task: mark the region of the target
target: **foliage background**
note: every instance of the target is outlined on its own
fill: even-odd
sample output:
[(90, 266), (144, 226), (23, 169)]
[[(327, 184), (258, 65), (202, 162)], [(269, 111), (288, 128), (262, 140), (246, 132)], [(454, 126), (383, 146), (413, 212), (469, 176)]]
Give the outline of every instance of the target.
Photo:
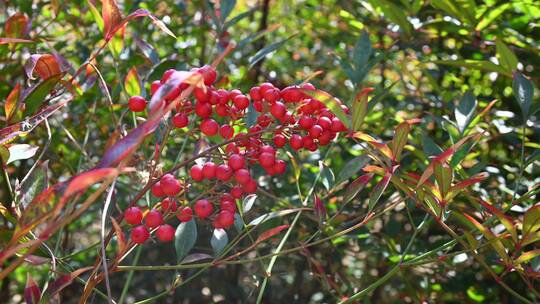
[[(429, 162), (428, 158), (455, 142), (455, 109), (467, 91), (476, 96), (478, 114), (494, 99), (498, 101), (473, 127), (486, 133), (464, 160), (457, 174), (463, 179), (479, 172), (489, 172), (489, 177), (453, 202), (452, 210), (481, 210), (468, 196), (485, 198), (501, 209), (513, 199), (515, 188), (520, 196), (534, 190), (540, 180), (538, 156), (540, 135), (536, 96), (525, 129), (521, 128), (523, 120), (512, 90), (512, 70), (517, 70), (529, 77), (536, 88), (539, 83), (540, 4), (535, 1), (332, 1), (221, 1), (221, 14), (225, 5), (234, 5), (225, 23), (215, 16), (220, 1), (118, 1), (124, 16), (138, 8), (146, 8), (165, 23), (178, 39), (168, 36), (147, 18), (132, 20), (95, 61), (110, 92), (114, 105), (109, 105), (103, 85), (97, 80), (60, 111), (49, 118), (51, 139), (43, 124), (16, 142), (46, 148), (38, 170), (49, 186), (97, 165), (106, 148), (133, 127), (133, 117), (125, 110), (130, 89), (124, 82), (130, 69), (136, 68), (144, 95), (167, 68), (187, 69), (212, 62), (232, 40), (238, 44), (219, 67), (220, 87), (245, 90), (266, 80), (280, 87), (298, 83), (320, 71), (310, 82), (348, 103), (362, 87), (375, 87), (374, 96), (385, 96), (373, 102), (363, 130), (384, 140), (391, 139), (397, 124), (407, 119), (421, 118), (421, 123), (413, 127), (401, 168), (422, 173)], [(387, 273), (399, 259), (414, 230), (426, 213), (409, 200), (362, 228), (299, 253), (278, 257), (262, 302), (331, 303), (366, 287)], [(0, 95), (4, 101), (16, 84), (29, 85), (23, 66), (32, 53), (56, 53), (64, 59), (69, 74), (75, 72), (105, 41), (89, 2), (100, 10), (100, 1), (19, 1), (0, 2), (0, 24), (16, 13), (25, 13), (32, 22), (28, 37), (35, 43), (0, 45)], [(503, 290), (468, 253), (401, 270), (387, 282), (369, 293), (365, 301), (377, 303), (414, 302), (454, 302), (517, 303), (516, 299)], [(166, 303), (235, 303), (256, 302), (267, 262), (211, 268), (187, 284), (174, 289), (162, 298)], [(60, 260), (64, 273), (93, 264), (99, 251), (99, 221), (102, 205), (98, 203), (46, 242)], [(319, 159), (335, 177), (348, 166), (347, 162), (362, 153), (360, 146), (344, 138), (326, 151), (298, 154), (301, 167), (300, 193), (308, 193), (319, 172)], [(326, 236), (349, 227), (365, 214), (372, 187), (362, 191), (342, 213), (321, 230), (313, 215), (302, 215), (287, 244), (295, 248), (312, 235)], [(285, 179), (270, 181), (265, 188), (269, 195), (260, 194), (250, 217), (270, 211), (301, 206), (291, 168)], [(135, 272), (127, 301), (141, 300), (163, 292), (178, 276), (185, 280), (198, 270)], [(41, 286), (54, 276), (48, 263), (37, 266), (23, 265), (2, 281), (0, 299), (21, 303), (28, 272)], [(144, 183), (144, 166), (139, 162), (141, 173), (120, 177), (115, 193), (113, 213), (119, 213)], [(433, 223), (418, 234), (409, 251), (411, 258), (433, 249), (453, 238)], [(144, 265), (175, 264), (174, 246), (157, 243), (143, 246), (138, 263)], [(329, 187), (318, 181), (315, 188), (332, 216), (340, 207), (343, 185), (336, 184), (327, 172), (321, 174)], [(163, 168), (170, 168), (180, 155), (183, 137), (180, 133), (171, 136), (163, 156)], [(10, 182), (21, 181), (34, 163), (32, 158), (5, 166)], [(506, 274), (503, 280), (521, 295), (534, 299), (535, 294), (515, 272)], [(211, 228), (201, 226), (195, 252), (210, 252)], [(77, 280), (61, 292), (61, 302), (75, 302), (83, 287)], [(536, 192), (509, 211), (518, 220), (529, 207), (539, 203)], [(113, 295), (118, 299), (128, 273), (113, 273), (111, 283)], [(150, 158), (155, 138), (146, 142), (134, 162)], [(505, 272), (493, 252), (487, 251), (484, 256), (496, 273)], [(251, 255), (269, 254), (280, 239), (262, 245)], [(532, 160), (518, 182), (522, 164), (521, 143), (525, 137), (525, 158)], [(400, 194), (391, 189), (385, 192), (379, 204), (391, 202)], [(277, 49), (253, 65), (257, 52), (270, 48)], [(269, 222), (268, 227), (292, 222), (292, 215)], [(496, 43), (502, 41), (513, 55), (503, 53)], [(3, 188), (1, 203), (10, 202), (7, 188)], [(450, 218), (450, 222), (460, 233), (464, 226)], [(191, 155), (196, 147), (189, 144), (182, 154)], [(540, 262), (536, 257), (530, 265), (538, 273)], [(441, 255), (464, 250), (457, 245)], [(13, 228), (4, 219), (3, 234)], [(104, 299), (94, 293), (92, 302), (102, 303)], [(520, 62), (512, 68), (512, 55)], [(134, 253), (123, 264), (131, 264)]]

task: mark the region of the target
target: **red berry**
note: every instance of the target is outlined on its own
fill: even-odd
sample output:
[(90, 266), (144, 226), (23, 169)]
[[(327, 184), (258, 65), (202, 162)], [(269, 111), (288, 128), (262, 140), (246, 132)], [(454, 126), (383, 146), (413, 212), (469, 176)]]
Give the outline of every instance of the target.
[(164, 224), (160, 226), (159, 227), (156, 232), (157, 236), (158, 239), (162, 242), (168, 242), (172, 240), (173, 240), (175, 233), (175, 229), (170, 225), (168, 224)]
[(146, 101), (143, 97), (139, 96), (133, 96), (129, 99), (128, 104), (128, 105), (131, 111), (134, 112), (141, 112), (145, 110), (146, 108)]
[(195, 111), (196, 115), (202, 118), (207, 118), (211, 116), (212, 114), (212, 107), (210, 104), (206, 103), (202, 103), (198, 102), (195, 106)]
[(239, 95), (242, 95), (242, 92), (241, 91), (237, 89), (235, 89), (231, 90), (228, 94), (228, 96), (231, 101), (234, 100), (235, 97)]
[(187, 207), (182, 207), (178, 210), (176, 215), (178, 219), (182, 222), (187, 222), (191, 220), (192, 218), (193, 212), (191, 208), (186, 206)]
[(226, 147), (226, 151), (228, 154), (235, 153), (239, 153), (239, 150), (235, 143), (229, 143)]
[(184, 113), (178, 113), (172, 117), (172, 124), (177, 128), (183, 128), (187, 126), (189, 121), (188, 120), (188, 116)]
[(201, 130), (201, 132), (207, 136), (212, 136), (217, 134), (219, 127), (218, 123), (215, 120), (211, 119), (207, 119), (202, 122), (200, 126)]
[(245, 158), (238, 154), (234, 154), (229, 157), (228, 163), (231, 168), (236, 171), (245, 167)]
[(251, 176), (248, 170), (246, 169), (240, 169), (235, 172), (235, 178), (238, 183), (243, 184), (241, 185), (248, 183), (251, 177)]
[(333, 118), (332, 119), (332, 123), (330, 129), (333, 132), (341, 132), (346, 131), (346, 128), (339, 118), (335, 117)]
[(161, 184), (159, 180), (158, 182), (154, 184), (151, 188), (151, 190), (152, 194), (156, 197), (161, 197), (165, 196), (165, 194), (161, 186)]
[(165, 195), (172, 196), (177, 195), (181, 190), (181, 185), (179, 181), (173, 176), (169, 174), (166, 174), (160, 181), (161, 189)]
[(209, 201), (205, 199), (201, 199), (196, 202), (194, 207), (196, 215), (200, 218), (203, 219), (209, 216), (213, 213), (213, 206)]
[(329, 130), (332, 124), (332, 122), (330, 118), (326, 117), (320, 117), (318, 120), (317, 124), (321, 126), (324, 130)]
[(204, 178), (209, 179), (213, 179), (216, 175), (216, 167), (215, 163), (211, 162), (207, 162), (203, 165), (202, 169), (202, 173)]
[(302, 94), (300, 90), (296, 87), (287, 87), (281, 91), (281, 96), (285, 102), (299, 102), (302, 98)]
[(229, 181), (233, 174), (233, 171), (231, 167), (225, 164), (220, 164), (222, 165), (217, 166), (216, 171), (216, 175), (217, 179), (224, 181)]
[(231, 212), (227, 210), (221, 210), (215, 218), (212, 223), (213, 227), (218, 229), (221, 228), (227, 228), (233, 225), (234, 223), (234, 213)]
[(160, 81), (161, 84), (165, 83), (171, 76), (176, 70), (172, 69), (167, 69), (169, 70), (165, 71)]
[(222, 194), (222, 195), (220, 199), (220, 202), (227, 201), (233, 201), (233, 203), (235, 199), (233, 197), (230, 193), (226, 193)]
[(263, 110), (263, 105), (261, 101), (257, 100), (253, 102), (253, 106), (256, 111), (258, 112), (262, 112)]
[(242, 198), (243, 193), (243, 189), (239, 186), (233, 186), (235, 187), (231, 188), (230, 194), (231, 194), (233, 198), (238, 199)]
[(165, 198), (161, 203), (161, 209), (164, 213), (165, 212), (169, 211), (174, 212), (177, 210), (177, 206), (175, 201), (168, 198)]
[(131, 207), (127, 209), (126, 210), (124, 214), (124, 215), (126, 222), (132, 225), (137, 225), (141, 223), (142, 222), (143, 214), (139, 207)]
[(161, 82), (158, 80), (157, 80), (151, 83), (151, 95), (154, 95), (157, 90), (161, 87)]
[(323, 132), (323, 128), (319, 125), (315, 125), (311, 127), (309, 131), (309, 136), (314, 139), (319, 138)]
[(196, 181), (200, 182), (201, 181), (204, 179), (203, 172), (203, 167), (200, 165), (195, 165), (191, 167), (190, 171), (190, 175), (193, 180)]
[(286, 137), (284, 135), (280, 134), (275, 134), (273, 138), (274, 145), (279, 148), (280, 148), (286, 145), (287, 141)]
[(278, 100), (280, 99), (280, 91), (277, 89), (268, 89), (270, 90), (266, 90), (263, 95), (264, 99), (269, 103), (274, 103)]
[(236, 212), (236, 208), (237, 208), (235, 203), (234, 202), (234, 201), (227, 200), (225, 201), (221, 201), (220, 204), (220, 208), (223, 210), (227, 210), (233, 213)]
[(198, 103), (207, 103), (210, 101), (211, 97), (211, 91), (207, 87), (205, 91), (203, 88), (197, 87), (193, 90), (193, 94)]
[(137, 244), (141, 244), (143, 243), (149, 238), (150, 234), (146, 227), (140, 225), (138, 226), (133, 228), (131, 232), (131, 238), (133, 242)]
[(313, 120), (310, 116), (304, 115), (302, 115), (299, 120), (299, 124), (302, 129), (307, 130), (308, 130), (315, 124), (314, 119)]
[(205, 85), (210, 85), (214, 83), (217, 77), (217, 73), (213, 67), (211, 66), (205, 65), (199, 69), (199, 71), (203, 76), (204, 81)]
[(274, 165), (275, 161), (275, 157), (273, 154), (266, 152), (264, 152), (259, 155), (259, 163), (260, 163), (262, 167), (270, 167)]
[(272, 104), (270, 111), (273, 116), (279, 119), (284, 117), (286, 113), (287, 110), (285, 106), (282, 102), (274, 102), (276, 103)]
[(281, 174), (285, 173), (287, 167), (287, 163), (285, 161), (281, 160), (277, 160), (274, 167), (276, 175), (277, 174)]
[(247, 193), (255, 193), (257, 189), (257, 184), (255, 180), (254, 179), (250, 179), (244, 186), (243, 184), (243, 190)]
[(302, 137), (301, 136), (297, 134), (293, 134), (290, 139), (290, 145), (292, 149), (297, 150), (303, 147)]
[(163, 220), (163, 216), (162, 215), (158, 210), (152, 209), (153, 210), (149, 211), (145, 218), (145, 224), (147, 227), (152, 229), (157, 227), (162, 224)]
[(311, 147), (314, 143), (313, 139), (309, 136), (305, 135), (307, 136), (302, 137), (302, 144), (304, 148), (309, 149), (309, 147)]
[(249, 92), (249, 94), (252, 100), (256, 101), (260, 101), (262, 99), (262, 95), (260, 93), (260, 89), (257, 85), (256, 87), (252, 87)]
[(276, 153), (276, 151), (272, 146), (268, 145), (265, 145), (260, 148), (260, 153), (269, 153), (273, 155), (277, 154)]
[(246, 109), (249, 105), (249, 100), (246, 96), (242, 95), (238, 95), (234, 97), (233, 102), (236, 107), (241, 110)]
[(234, 133), (234, 132), (233, 128), (229, 125), (222, 125), (220, 128), (219, 132), (222, 138), (226, 139), (230, 139), (233, 137)]
[(259, 91), (262, 97), (263, 96), (266, 91), (276, 88), (270, 83), (264, 83), (259, 86)]
[(224, 89), (221, 89), (217, 90), (218, 95), (219, 95), (218, 99), (218, 103), (223, 105), (227, 103), (229, 99), (228, 92), (228, 91)]
[(224, 104), (218, 104), (215, 109), (218, 116), (224, 117), (229, 116), (230, 112), (230, 108), (228, 105)]

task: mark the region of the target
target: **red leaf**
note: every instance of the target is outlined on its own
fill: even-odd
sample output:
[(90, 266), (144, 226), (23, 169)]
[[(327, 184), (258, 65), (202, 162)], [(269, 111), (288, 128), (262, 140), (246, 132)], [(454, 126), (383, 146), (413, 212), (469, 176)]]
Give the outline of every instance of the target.
[(25, 70), (26, 74), (29, 79), (35, 79), (33, 75), (34, 71), (41, 79), (46, 79), (52, 76), (60, 74), (62, 71), (59, 63), (56, 57), (50, 54), (33, 54), (30, 58), (25, 65)]
[(82, 268), (75, 271), (69, 274), (64, 275), (60, 277), (50, 284), (49, 285), (46, 291), (47, 296), (50, 297), (54, 296), (58, 293), (63, 289), (72, 283), (73, 279), (74, 279), (83, 273), (93, 268), (91, 267), (85, 267), (87, 268)]
[(41, 299), (41, 291), (39, 287), (35, 281), (33, 279), (30, 274), (27, 274), (27, 281), (26, 286), (24, 290), (24, 298), (27, 304), (30, 304), (39, 303)]
[(118, 7), (115, 0), (102, 0), (102, 16), (104, 24), (104, 32), (105, 40), (109, 40), (113, 37), (117, 27), (122, 23), (122, 17)]
[(456, 184), (450, 188), (450, 192), (454, 192), (465, 188), (482, 181), (488, 177), (488, 175), (486, 172), (482, 172), (470, 178), (461, 181)]
[[(184, 82), (192, 84), (198, 86), (204, 86), (201, 75), (198, 73), (183, 71), (175, 71), (170, 77), (153, 95), (149, 103), (149, 113), (156, 113), (160, 114), (158, 111), (162, 110), (165, 104), (163, 101), (164, 97), (166, 96), (174, 89)], [(155, 115), (150, 115), (151, 118)]]
[(148, 120), (134, 129), (126, 136), (119, 140), (110, 147), (105, 153), (102, 159), (97, 167), (102, 168), (114, 166), (116, 165), (133, 153), (138, 148), (145, 138), (147, 136), (155, 131), (159, 124), (159, 119), (154, 119), (152, 120)]
[(100, 168), (98, 169), (93, 169), (78, 175), (71, 179), (63, 195), (63, 199), (65, 199), (80, 191), (84, 190), (93, 185), (107, 178), (115, 176), (121, 172), (115, 168)]
[(264, 241), (278, 234), (283, 230), (288, 228), (290, 226), (288, 225), (282, 225), (271, 229), (264, 232), (259, 236), (255, 242), (255, 244), (259, 244), (259, 243)]
[(0, 40), (0, 45), (4, 44), (15, 43), (33, 43), (34, 41), (26, 39), (14, 38), (9, 38), (1, 37)]
[(21, 87), (19, 83), (18, 83), (6, 98), (5, 109), (6, 119), (9, 123), (9, 121), (15, 113), (18, 107), (20, 99)]
[(317, 195), (314, 195), (314, 209), (316, 216), (318, 216), (320, 224), (326, 217), (326, 210), (325, 206), (321, 200)]
[(12, 38), (19, 38), (23, 37), (27, 35), (30, 29), (30, 23), (29, 19), (25, 14), (21, 13), (16, 13), (8, 18), (5, 25), (5, 30), (7, 37)]
[(112, 216), (111, 219), (115, 232), (117, 236), (118, 248), (118, 256), (121, 256), (125, 251), (127, 243), (125, 237), (125, 236), (121, 228), (117, 222)]

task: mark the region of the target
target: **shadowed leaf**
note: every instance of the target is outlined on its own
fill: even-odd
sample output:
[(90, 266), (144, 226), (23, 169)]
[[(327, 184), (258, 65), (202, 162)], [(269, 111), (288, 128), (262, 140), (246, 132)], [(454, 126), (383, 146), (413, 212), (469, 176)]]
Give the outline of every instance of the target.
[(27, 304), (35, 304), (40, 303), (41, 297), (41, 291), (39, 287), (29, 273), (27, 275), (27, 280), (26, 285), (24, 291), (24, 300), (25, 300)]
[(186, 256), (196, 243), (198, 235), (197, 234), (197, 226), (194, 219), (187, 222), (182, 222), (177, 228), (175, 234), (175, 242), (174, 242), (176, 253), (177, 261), (182, 261), (185, 256)]
[(26, 116), (34, 114), (43, 104), (46, 97), (55, 87), (62, 78), (63, 74), (62, 73), (48, 78), (44, 80), (30, 88), (24, 90), (21, 101), (25, 103), (25, 109), (23, 115)]
[(87, 268), (82, 268), (65, 275), (61, 276), (57, 279), (51, 283), (49, 285), (44, 295), (44, 298), (51, 298), (57, 294), (66, 287), (70, 285), (73, 281), (74, 279), (78, 277), (83, 273), (93, 268), (91, 267), (85, 267)]
[(353, 199), (369, 182), (372, 178), (374, 174), (367, 174), (360, 176), (347, 186), (344, 196), (344, 203), (347, 203)]
[(223, 229), (214, 229), (213, 234), (211, 240), (211, 245), (214, 252), (214, 256), (218, 256), (223, 250), (225, 248), (229, 241), (226, 231)]
[(473, 119), (474, 115), (477, 105), (476, 97), (474, 95), (471, 90), (468, 90), (463, 96), (456, 108), (454, 112), (458, 129), (462, 135)]
[(534, 88), (532, 82), (528, 79), (524, 77), (521, 73), (517, 72), (514, 75), (512, 86), (514, 95), (522, 111), (522, 116), (524, 120), (528, 119), (530, 107), (533, 99)]
[(497, 57), (499, 60), (500, 65), (501, 65), (511, 72), (513, 71), (517, 68), (518, 60), (514, 53), (512, 51), (502, 40), (498, 39), (495, 42), (496, 45)]
[(25, 14), (21, 13), (15, 13), (14, 15), (10, 16), (7, 20), (5, 24), (5, 32), (7, 37), (12, 38), (21, 38), (27, 35), (30, 30), (30, 26), (31, 26), (29, 18)]

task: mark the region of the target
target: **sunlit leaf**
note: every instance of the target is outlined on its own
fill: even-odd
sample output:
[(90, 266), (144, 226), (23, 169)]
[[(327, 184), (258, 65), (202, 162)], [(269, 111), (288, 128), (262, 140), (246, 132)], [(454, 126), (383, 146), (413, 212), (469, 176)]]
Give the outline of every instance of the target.
[(536, 205), (527, 210), (527, 211), (524, 216), (522, 230), (524, 235), (538, 231), (540, 228), (540, 205)]
[(518, 60), (516, 56), (513, 52), (502, 40), (498, 39), (494, 42), (496, 43), (497, 57), (499, 61), (499, 63), (509, 71), (513, 71), (517, 68)]
[(482, 16), (475, 29), (477, 31), (481, 31), (488, 26), (494, 21), (506, 10), (511, 7), (512, 7), (512, 3), (510, 2), (506, 2), (494, 8), (489, 8), (487, 9), (485, 14)]
[(486, 72), (495, 72), (507, 76), (511, 76), (511, 73), (504, 68), (489, 61), (476, 60), (468, 59), (463, 60), (452, 60), (448, 61), (444, 60), (437, 60), (432, 63), (451, 66), (456, 67), (470, 68), (471, 69), (478, 70)]
[(19, 83), (16, 84), (16, 85), (6, 98), (6, 101), (4, 107), (5, 109), (6, 119), (9, 123), (10, 120), (14, 115), (19, 107), (21, 91), (21, 87)]
[(399, 124), (395, 131), (394, 136), (394, 137), (390, 143), (390, 147), (392, 151), (395, 162), (399, 162), (401, 158), (401, 154), (406, 144), (408, 139), (408, 135), (410, 131), (410, 127), (409, 123), (405, 122)]
[(275, 51), (285, 44), (286, 42), (298, 34), (294, 33), (286, 38), (279, 41), (273, 43), (261, 49), (253, 56), (249, 58), (249, 69), (253, 68), (254, 65), (264, 58), (269, 54)]
[(132, 67), (129, 71), (126, 76), (124, 85), (125, 85), (126, 92), (131, 96), (137, 96), (141, 95), (141, 82), (138, 75), (136, 67)]
[(534, 250), (528, 251), (521, 254), (514, 262), (517, 265), (527, 262), (536, 257), (540, 256), (540, 249), (536, 249)]
[(255, 226), (263, 223), (271, 219), (284, 216), (301, 210), (303, 209), (286, 209), (284, 210), (276, 211), (264, 214), (256, 218), (249, 223), (248, 226)]
[(243, 213), (246, 213), (251, 210), (257, 198), (257, 195), (255, 194), (250, 194), (243, 199), (242, 204), (242, 209)]
[(9, 147), (9, 158), (5, 164), (9, 164), (15, 161), (28, 159), (33, 157), (39, 149), (40, 148), (36, 146), (32, 146), (28, 144), (16, 144)]
[(44, 80), (51, 77), (58, 75), (62, 72), (61, 67), (57, 59), (54, 55), (48, 54), (33, 54), (27, 61), (24, 66), (26, 74), (29, 79), (35, 79), (34, 73)]
[(470, 89), (464, 95), (456, 107), (454, 112), (458, 129), (462, 135), (471, 122), (474, 117), (475, 112), (477, 107), (477, 101), (474, 95)]

